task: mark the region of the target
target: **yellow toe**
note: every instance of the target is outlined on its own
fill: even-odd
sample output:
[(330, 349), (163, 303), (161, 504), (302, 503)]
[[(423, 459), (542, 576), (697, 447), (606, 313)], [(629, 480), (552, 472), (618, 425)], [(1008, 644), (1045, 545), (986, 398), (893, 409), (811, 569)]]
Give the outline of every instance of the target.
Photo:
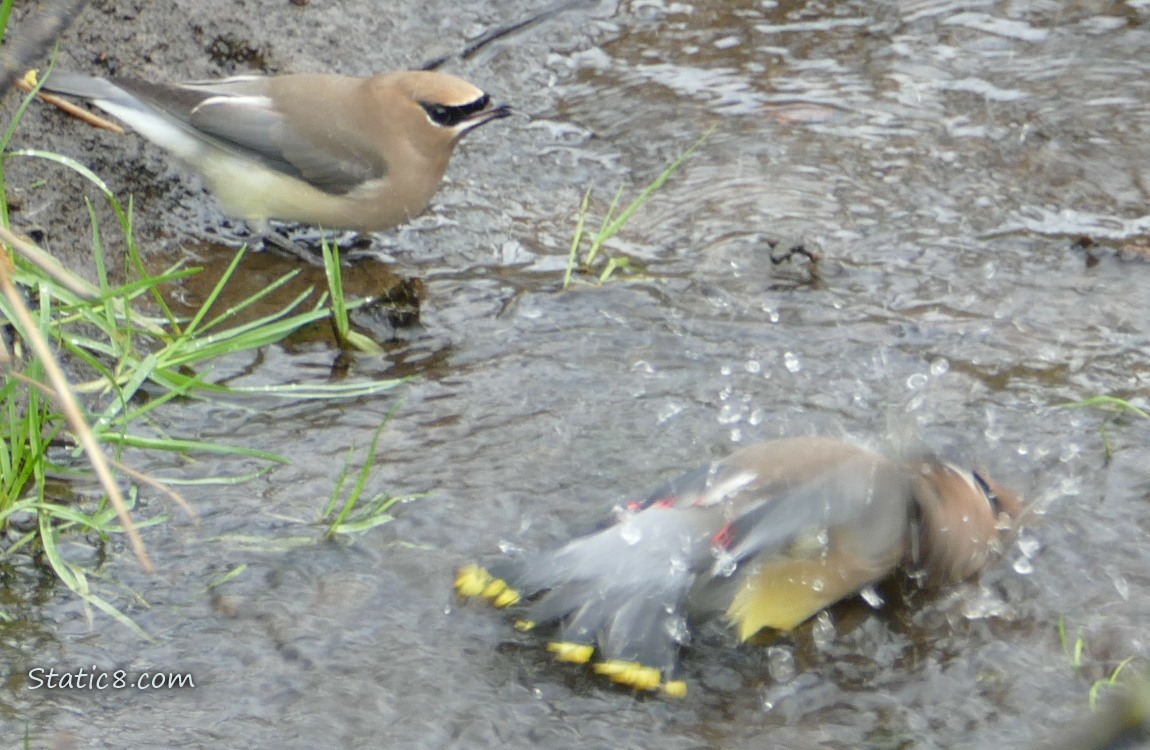
[(463, 566), (458, 570), (455, 582), (455, 588), (459, 595), (468, 598), (480, 595), (491, 581), (492, 577), (488, 571), (479, 565), (472, 564)]
[(550, 642), (547, 646), (548, 651), (554, 654), (556, 659), (565, 662), (579, 664), (584, 664), (588, 662), (594, 653), (594, 646), (587, 644), (583, 644), (568, 642)]
[(662, 675), (661, 670), (643, 665), (636, 662), (620, 660), (608, 660), (594, 665), (594, 671), (598, 674), (605, 676), (617, 683), (644, 690), (656, 690), (662, 682)]

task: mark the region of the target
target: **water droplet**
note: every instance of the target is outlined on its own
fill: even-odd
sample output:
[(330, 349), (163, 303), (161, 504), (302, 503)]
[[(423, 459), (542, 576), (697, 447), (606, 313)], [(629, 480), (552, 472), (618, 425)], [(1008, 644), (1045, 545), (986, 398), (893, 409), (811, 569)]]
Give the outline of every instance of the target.
[(728, 365), (723, 365), (720, 369), (720, 374), (723, 376), (730, 376), (732, 373), (732, 368)]
[(825, 587), (825, 583), (823, 579), (817, 577), (811, 581), (810, 585), (812, 590), (816, 592), (821, 592)]
[(837, 632), (829, 614), (824, 610), (817, 614), (813, 623), (811, 631), (812, 640), (817, 650), (824, 651), (833, 643), (837, 636)]
[(930, 374), (935, 377), (945, 374), (949, 369), (949, 363), (947, 359), (939, 357), (931, 361), (930, 366)]
[(1026, 528), (1019, 532), (1015, 545), (1022, 555), (1028, 559), (1032, 559), (1041, 547), (1041, 542), (1039, 538)]
[(908, 389), (913, 390), (918, 390), (922, 388), (927, 384), (929, 379), (927, 375), (920, 373), (915, 373), (908, 377), (906, 383)]
[(1130, 594), (1130, 588), (1128, 580), (1123, 576), (1112, 572), (1110, 575), (1116, 589), (1118, 593), (1124, 601), (1128, 601)]
[(1079, 444), (1071, 442), (1063, 446), (1059, 455), (1059, 461), (1063, 463), (1067, 463), (1072, 461), (1079, 457), (1081, 450)]
[(788, 648), (773, 646), (768, 648), (767, 655), (768, 674), (777, 683), (786, 683), (793, 679), (796, 673), (795, 659), (792, 651)]
[(1031, 575), (1034, 571), (1034, 567), (1030, 559), (1020, 555), (1012, 564), (1014, 571), (1020, 575)]
[(772, 323), (778, 323), (780, 319), (778, 311), (774, 308), (768, 305), (763, 305), (762, 310), (768, 315), (768, 320)]
[(668, 628), (671, 638), (677, 643), (683, 645), (687, 644), (690, 640), (690, 630), (684, 617), (676, 617), (674, 620), (668, 623)]
[(737, 561), (735, 557), (724, 550), (716, 549), (714, 552), (716, 559), (713, 569), (713, 575), (721, 577), (730, 577), (737, 569)]
[(743, 412), (743, 408), (741, 404), (732, 403), (728, 402), (723, 404), (719, 411), (718, 418), (719, 423), (725, 425), (733, 424), (739, 422), (742, 418)]
[(729, 440), (734, 443), (740, 443), (743, 439), (743, 434), (741, 429), (737, 428), (730, 429)]
[(986, 427), (983, 434), (991, 441), (996, 442), (1002, 439), (1003, 435), (1003, 428), (999, 423), (997, 410), (988, 406), (986, 410)]
[(861, 596), (872, 609), (880, 609), (885, 604), (884, 600), (879, 593), (875, 590), (873, 586), (865, 586), (860, 592)]
[(646, 374), (653, 374), (655, 371), (654, 367), (648, 362), (644, 360), (639, 360), (632, 365), (631, 370), (634, 372), (640, 372)]
[(962, 614), (965, 618), (973, 620), (984, 619), (992, 617), (1007, 617), (1010, 612), (1010, 606), (999, 594), (986, 587), (979, 587), (972, 594), (964, 598), (962, 609)]
[(662, 424), (678, 415), (684, 411), (685, 407), (678, 403), (670, 402), (662, 405), (657, 412), (657, 424)]
[(765, 420), (765, 412), (761, 409), (757, 408), (752, 411), (747, 420), (748, 424), (752, 426), (760, 425)]
[(750, 374), (759, 374), (762, 369), (761, 363), (757, 360), (750, 359), (744, 363), (744, 370)]
[(801, 371), (802, 365), (797, 355), (791, 352), (784, 352), (784, 365), (787, 370), (792, 373), (797, 373)]

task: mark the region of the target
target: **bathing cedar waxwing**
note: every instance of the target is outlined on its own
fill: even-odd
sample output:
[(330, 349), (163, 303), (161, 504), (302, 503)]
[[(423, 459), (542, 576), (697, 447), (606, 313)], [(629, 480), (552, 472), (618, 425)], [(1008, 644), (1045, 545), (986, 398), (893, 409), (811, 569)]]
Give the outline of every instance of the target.
[(832, 438), (802, 437), (755, 444), (662, 485), (644, 500), (626, 502), (619, 519), (606, 528), (550, 551), (520, 553), (499, 558), (486, 567), (471, 565), (460, 568), (454, 587), (462, 597), (482, 596), (498, 607), (520, 606), (519, 629), (559, 622), (559, 637), (547, 647), (562, 661), (585, 663), (595, 658), (594, 670), (619, 684), (680, 696), (687, 686), (678, 676), (678, 650), (688, 635), (688, 622), (724, 614), (744, 641), (763, 628), (790, 630), (821, 610), (890, 575), (901, 563), (920, 571), (933, 583), (956, 582), (977, 572), (998, 548), (999, 535), (1021, 511), (1020, 500), (978, 473), (960, 469), (930, 456), (896, 460)]
[(267, 235), (269, 219), (317, 225), (330, 230), (376, 231), (393, 227), (423, 212), (436, 192), (456, 143), (466, 133), (487, 122), (510, 115), (507, 106), (492, 106), (488, 95), (460, 78), (434, 72), (412, 71), (363, 78), (316, 74), (249, 76), (166, 85), (125, 78), (103, 79), (80, 74), (53, 72), (43, 86), (45, 91), (88, 99), (199, 171), (228, 214), (248, 221), (256, 231)]

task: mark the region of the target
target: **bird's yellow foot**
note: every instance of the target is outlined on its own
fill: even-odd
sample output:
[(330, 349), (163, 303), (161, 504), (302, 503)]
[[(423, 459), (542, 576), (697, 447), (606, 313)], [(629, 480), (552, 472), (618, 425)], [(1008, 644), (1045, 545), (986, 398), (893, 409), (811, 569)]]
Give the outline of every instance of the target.
[(661, 670), (643, 665), (637, 662), (621, 660), (608, 660), (594, 664), (593, 668), (596, 673), (607, 677), (617, 683), (648, 691), (658, 689), (662, 682), (662, 674)]
[(564, 662), (578, 664), (586, 664), (594, 654), (594, 646), (588, 644), (584, 644), (568, 642), (549, 642), (547, 646), (548, 651), (554, 654), (556, 659)]
[(487, 570), (480, 565), (470, 564), (459, 569), (455, 582), (455, 589), (460, 596), (469, 598), (479, 596), (487, 599), (495, 606), (499, 608), (507, 607), (517, 603), (521, 598), (519, 592), (512, 588), (502, 579), (496, 578)]
[(664, 680), (662, 670), (644, 665), (637, 662), (621, 660), (608, 660), (594, 664), (593, 668), (596, 673), (607, 677), (616, 683), (647, 691), (661, 690), (666, 696), (678, 698), (685, 697), (687, 693), (687, 686), (684, 680)]

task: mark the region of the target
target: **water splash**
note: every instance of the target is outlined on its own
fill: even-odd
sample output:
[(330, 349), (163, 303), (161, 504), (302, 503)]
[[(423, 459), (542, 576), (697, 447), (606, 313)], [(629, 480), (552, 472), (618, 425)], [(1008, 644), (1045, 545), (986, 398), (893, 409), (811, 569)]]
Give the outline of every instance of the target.
[(818, 613), (815, 618), (812, 626), (811, 633), (812, 640), (817, 650), (823, 652), (827, 651), (837, 638), (837, 631), (829, 613), (825, 610)]
[(790, 682), (795, 676), (797, 671), (793, 651), (789, 648), (777, 646), (768, 647), (767, 656), (768, 675), (777, 683), (784, 684)]
[(885, 602), (882, 597), (873, 586), (869, 585), (860, 590), (860, 595), (869, 606), (874, 609), (880, 609), (884, 606)]

